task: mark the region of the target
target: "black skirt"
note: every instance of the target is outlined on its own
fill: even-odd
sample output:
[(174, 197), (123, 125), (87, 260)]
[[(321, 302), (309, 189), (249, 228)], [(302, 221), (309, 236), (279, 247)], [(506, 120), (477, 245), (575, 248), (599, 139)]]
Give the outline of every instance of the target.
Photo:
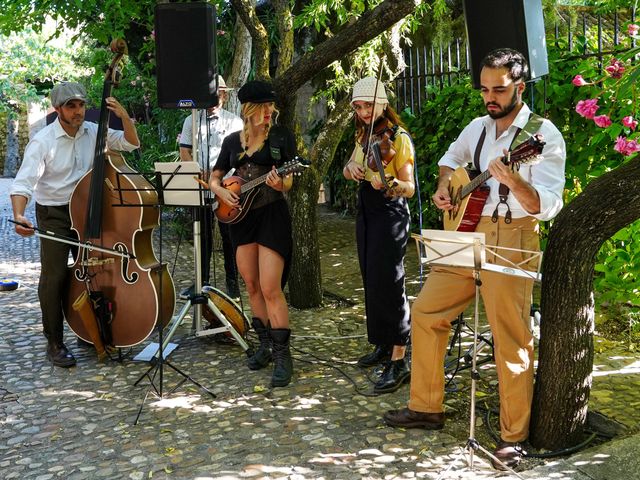
[(292, 225), (290, 213), (286, 200), (281, 199), (255, 209), (251, 209), (239, 223), (229, 225), (230, 238), (235, 252), (238, 246), (254, 243), (264, 246), (273, 250), (283, 257), (285, 264), (281, 283), (283, 288), (288, 278), (292, 255)]
[(362, 182), (358, 194), (358, 210), (356, 222), (356, 232), (359, 263), (364, 286), (368, 339), (372, 345), (404, 345), (408, 342), (410, 334), (410, 309), (405, 290), (405, 279), (404, 260), (409, 234), (410, 215), (406, 198), (386, 198), (383, 193), (372, 188), (369, 182)]

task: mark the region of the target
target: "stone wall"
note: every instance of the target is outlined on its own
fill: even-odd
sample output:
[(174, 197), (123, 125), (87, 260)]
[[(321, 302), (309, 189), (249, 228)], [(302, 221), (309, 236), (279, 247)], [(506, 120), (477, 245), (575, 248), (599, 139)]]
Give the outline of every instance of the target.
[[(18, 167), (21, 163), (25, 148), (30, 139), (42, 128), (46, 125), (46, 115), (53, 109), (44, 102), (33, 102), (28, 105), (28, 110), (20, 113), (18, 128), (19, 144), (19, 156)], [(6, 156), (7, 142), (7, 114), (0, 112), (0, 176), (3, 175)]]
[[(8, 115), (5, 113), (0, 113), (0, 176), (2, 176), (4, 169), (4, 165), (6, 157), (7, 143), (7, 123)], [(18, 129), (19, 143), (19, 154), (21, 159), (24, 152), (24, 149), (29, 140), (28, 116), (26, 112), (21, 112), (19, 119)]]

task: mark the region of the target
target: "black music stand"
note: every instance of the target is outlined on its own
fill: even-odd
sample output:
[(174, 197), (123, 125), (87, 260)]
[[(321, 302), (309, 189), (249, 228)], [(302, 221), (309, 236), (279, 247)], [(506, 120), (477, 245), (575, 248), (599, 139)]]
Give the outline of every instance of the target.
[(477, 369), (480, 287), (481, 283), (480, 272), (485, 266), (485, 248), (490, 248), (485, 245), (485, 234), (478, 232), (466, 232), (431, 230), (423, 230), (421, 235), (412, 235), (416, 241), (420, 260), (430, 264), (460, 268), (472, 268), (475, 285), (475, 294), (471, 383), (470, 422), (469, 437), (460, 455), (454, 459), (447, 469), (442, 472), (438, 479), (443, 478), (452, 467), (460, 456), (469, 453), (468, 464), (471, 471), (475, 469), (474, 456), (476, 450), (480, 450), (511, 473), (520, 478), (524, 478), (517, 473), (480, 444), (475, 437), (476, 409), (476, 399), (477, 381), (481, 378)]
[[(149, 394), (153, 394), (160, 399), (164, 398), (164, 369), (165, 365), (183, 377), (168, 393), (172, 393), (188, 380), (204, 392), (215, 398), (216, 395), (189, 375), (174, 365), (165, 358), (165, 343), (163, 339), (164, 321), (162, 309), (160, 307), (157, 325), (158, 345), (158, 351), (149, 361), (152, 365), (133, 383), (136, 387), (145, 377), (149, 379), (150, 384), (143, 399), (133, 424), (137, 424)], [(163, 269), (163, 232), (162, 207), (166, 205), (165, 198), (179, 192), (184, 192), (185, 188), (177, 188), (170, 185), (171, 180), (175, 178), (183, 179), (191, 178), (191, 182), (194, 186), (188, 189), (187, 198), (192, 202), (200, 203), (201, 195), (199, 185), (192, 179), (193, 173), (186, 166), (177, 165), (169, 174), (165, 182), (162, 172), (157, 172), (155, 178), (155, 191), (157, 195), (157, 202), (154, 206), (159, 209), (159, 240), (160, 246), (159, 263), (152, 273), (159, 275), (159, 304), (162, 305), (162, 299), (164, 294), (162, 277)], [(140, 191), (140, 188), (124, 188), (120, 181), (120, 173), (116, 180), (117, 185), (113, 189), (118, 195), (120, 202), (119, 206), (141, 206), (132, 204), (124, 199), (123, 192), (132, 191)], [(158, 387), (154, 382), (158, 376)]]

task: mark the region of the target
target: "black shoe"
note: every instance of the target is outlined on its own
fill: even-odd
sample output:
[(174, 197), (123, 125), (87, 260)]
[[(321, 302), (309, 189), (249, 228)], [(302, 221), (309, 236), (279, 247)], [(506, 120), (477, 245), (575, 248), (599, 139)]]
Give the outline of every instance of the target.
[(269, 332), (272, 340), (272, 350), (274, 361), (274, 366), (271, 384), (272, 387), (285, 387), (290, 383), (293, 372), (293, 365), (290, 350), (290, 329), (279, 328), (277, 329), (272, 328)]
[(429, 413), (416, 411), (406, 408), (397, 410), (390, 410), (385, 413), (383, 417), (384, 422), (391, 427), (410, 428), (422, 428), (428, 430), (439, 430), (443, 428), (445, 423), (445, 413)]
[[(195, 284), (193, 284), (189, 287), (184, 289), (180, 292), (180, 298), (186, 300), (193, 297), (195, 294)], [(202, 286), (209, 286), (211, 285), (207, 282), (203, 282)]]
[(253, 316), (252, 325), (258, 336), (260, 344), (255, 353), (248, 358), (248, 367), (252, 370), (258, 370), (267, 366), (272, 361), (272, 342), (268, 325), (265, 326), (259, 318)]
[(393, 361), (390, 361), (386, 364), (378, 381), (374, 386), (374, 393), (390, 393), (395, 391), (401, 387), (402, 385), (410, 380), (410, 370), (406, 358)]
[(378, 344), (371, 353), (365, 355), (358, 359), (357, 365), (361, 367), (369, 367), (377, 365), (391, 359), (391, 354), (392, 348), (387, 345), (382, 346)]
[(193, 296), (195, 292), (195, 284), (193, 284), (189, 287), (184, 289), (180, 292), (180, 298), (186, 300)]
[(498, 463), (495, 459), (491, 459), (492, 466), (496, 469), (503, 471), (507, 470), (505, 466), (512, 469), (518, 466), (522, 457), (525, 453), (521, 445), (517, 442), (506, 442), (501, 440), (496, 447), (493, 454), (496, 458), (502, 462), (502, 464)]
[(50, 362), (55, 366), (66, 368), (76, 365), (76, 360), (72, 353), (70, 352), (64, 344), (60, 344), (50, 343), (47, 349), (47, 357)]

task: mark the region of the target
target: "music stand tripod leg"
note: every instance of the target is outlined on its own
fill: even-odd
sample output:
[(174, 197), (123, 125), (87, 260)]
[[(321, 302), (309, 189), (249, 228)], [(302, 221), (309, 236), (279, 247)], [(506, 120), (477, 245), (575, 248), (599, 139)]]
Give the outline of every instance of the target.
[[(480, 273), (482, 264), (481, 260), (482, 258), (481, 253), (483, 246), (479, 239), (474, 239), (473, 247), (474, 257), (474, 265), (473, 274), (475, 286), (475, 294), (474, 317), (471, 379), (470, 418), (469, 436), (464, 450), (468, 451), (469, 455), (468, 465), (472, 472), (474, 469), (474, 455), (476, 450), (480, 450), (499, 464), (506, 470), (513, 474), (520, 479), (524, 478), (490, 452), (479, 444), (475, 437), (476, 409), (476, 400), (477, 382), (480, 378), (477, 368), (479, 317), (480, 288), (482, 284)], [(452, 468), (452, 464), (437, 478), (439, 479)], [(458, 456), (453, 462), (457, 461)]]

